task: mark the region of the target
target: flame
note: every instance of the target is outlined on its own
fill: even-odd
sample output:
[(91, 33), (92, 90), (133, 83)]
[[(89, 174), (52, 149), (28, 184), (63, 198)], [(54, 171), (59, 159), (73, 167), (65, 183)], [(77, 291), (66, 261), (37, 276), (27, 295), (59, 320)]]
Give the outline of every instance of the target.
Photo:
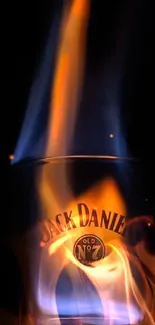
[[(107, 178), (79, 196), (76, 200), (74, 199), (67, 205), (65, 211), (72, 211), (73, 221), (77, 228), (66, 229), (63, 233), (53, 238), (49, 243), (44, 246), (44, 250), (40, 273), (39, 305), (45, 313), (57, 315), (58, 311), (55, 291), (60, 277), (64, 269), (65, 269), (72, 283), (73, 292), (75, 292), (74, 303), (82, 313), (86, 316), (88, 312), (88, 306), (84, 305), (82, 310), (83, 300), (82, 288), (85, 287), (86, 293), (89, 286), (88, 281), (92, 284), (94, 289), (97, 291), (101, 304), (100, 310), (98, 309), (97, 304), (93, 304), (92, 311), (107, 320), (107, 324), (133, 324), (146, 319), (146, 324), (155, 325), (153, 317), (149, 308), (152, 298), (147, 278), (140, 260), (135, 254), (139, 257), (141, 251), (140, 246), (135, 246), (135, 251), (131, 251), (130, 247), (126, 244), (120, 235), (114, 231), (109, 231), (109, 229), (94, 227), (94, 224), (82, 228), (78, 227), (79, 216), (77, 212), (77, 208), (78, 202), (84, 202), (85, 206), (89, 207), (89, 218), (91, 218), (92, 210), (96, 212), (99, 220), (104, 207), (105, 211), (117, 211), (118, 215), (116, 219), (116, 225), (120, 215), (126, 215), (126, 207), (123, 198), (115, 181), (111, 178)], [(104, 258), (89, 265), (82, 264), (73, 254), (73, 248), (77, 238), (85, 234), (91, 234), (93, 233), (103, 239), (105, 247), (106, 253)], [(45, 266), (49, 270), (48, 287), (50, 282), (50, 289), (47, 294), (47, 288), (43, 291), (43, 284), (42, 280), (45, 275), (44, 270)], [(62, 305), (68, 316), (69, 312), (64, 299), (59, 297)], [(152, 224), (152, 220), (148, 217), (140, 218), (147, 224)], [(82, 213), (82, 217), (86, 220), (85, 209)], [(54, 221), (54, 216), (50, 213), (50, 220)], [(90, 297), (88, 295), (87, 303), (91, 305)], [(135, 218), (134, 223), (139, 223), (139, 218)], [(127, 225), (130, 226), (134, 222), (130, 220)], [(124, 226), (123, 224), (120, 233), (124, 231)], [(50, 203), (49, 211), (53, 211)], [(50, 270), (53, 265), (52, 273), (50, 276)], [(136, 271), (137, 277), (132, 276)], [(85, 283), (85, 276), (89, 280)], [(65, 299), (69, 299), (66, 292)], [(79, 293), (78, 286), (82, 289)], [(142, 253), (147, 255), (144, 249)]]
[[(85, 48), (85, 42), (90, 5), (90, 1), (74, 0), (71, 5), (64, 9), (64, 13), (60, 30), (60, 40), (57, 55), (57, 59), (54, 80), (52, 87), (48, 130), (48, 136), (46, 150), (46, 156), (62, 156), (67, 154), (75, 123), (78, 106), (80, 100), (84, 68)], [(66, 178), (66, 167), (64, 163), (63, 167), (62, 164), (59, 169), (53, 167), (51, 181), (58, 184), (61, 183), (61, 191), (63, 194), (63, 201), (62, 199), (62, 195), (57, 196), (54, 190), (51, 194), (51, 185), (49, 181), (49, 174), (51, 174), (50, 167), (43, 170), (41, 174), (38, 178), (40, 183), (38, 184), (41, 200), (46, 211), (47, 215), (49, 215), (48, 207), (50, 206), (48, 200), (52, 201), (52, 206), (54, 210), (59, 209), (58, 201), (60, 201), (60, 196), (62, 206), (70, 196), (70, 192)]]
[(82, 76), (84, 69), (85, 37), (89, 10), (89, 6), (90, 1), (74, 0), (72, 5), (67, 15), (65, 10), (64, 21), (63, 19), (60, 35), (60, 44), (58, 50), (57, 61), (55, 73), (54, 84), (52, 88), (52, 97), (50, 111), (51, 113), (49, 119), (49, 134), (46, 154), (48, 156), (52, 154), (56, 156), (63, 155), (63, 152), (66, 153), (67, 148), (74, 126), (77, 108), (78, 103), (80, 99), (80, 91), (82, 79)]
[[(149, 285), (141, 261), (136, 255), (136, 249), (132, 251), (122, 238), (125, 229), (124, 218), (127, 212), (123, 197), (114, 179), (110, 177), (99, 182), (75, 199), (70, 186), (66, 164), (59, 164), (56, 159), (56, 163), (48, 164), (42, 167), (42, 171), (37, 175), (40, 200), (42, 211), (46, 218), (45, 222), (41, 223), (41, 229), (45, 230), (47, 242), (41, 240), (41, 263), (39, 273), (39, 285), (37, 296), (38, 305), (42, 313), (56, 317), (59, 313), (56, 295), (56, 289), (64, 269), (70, 280), (73, 296), (69, 299), (69, 291), (60, 294), (59, 299), (65, 316), (87, 316), (96, 314), (102, 318), (107, 320), (107, 324), (135, 324), (143, 319), (145, 324), (155, 325), (153, 314), (150, 309), (152, 298)], [(46, 155), (55, 157), (67, 155), (68, 150), (74, 129), (80, 96), (84, 66), (85, 40), (89, 13), (90, 1), (75, 0), (65, 9), (60, 32), (60, 38), (50, 106), (50, 112), (48, 130), (48, 138), (46, 150)], [(81, 263), (74, 254), (73, 249), (77, 239), (83, 235), (92, 233), (102, 240), (105, 247), (105, 257), (87, 265)], [(93, 290), (97, 291), (98, 299), (92, 304), (91, 296)], [(79, 227), (79, 216), (83, 222), (84, 227)], [(93, 287), (90, 295), (90, 283)], [(100, 300), (100, 307), (97, 306)], [(77, 309), (75, 314), (75, 304)], [(79, 211), (79, 202), (81, 203)]]

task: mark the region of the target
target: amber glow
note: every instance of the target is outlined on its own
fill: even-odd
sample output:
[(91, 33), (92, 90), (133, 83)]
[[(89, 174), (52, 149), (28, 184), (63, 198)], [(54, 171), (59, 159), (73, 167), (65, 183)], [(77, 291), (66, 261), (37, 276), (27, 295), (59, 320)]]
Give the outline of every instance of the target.
[(49, 133), (47, 149), (47, 156), (52, 155), (61, 155), (66, 152), (69, 139), (74, 126), (76, 115), (77, 105), (80, 99), (80, 93), (84, 66), (85, 38), (90, 2), (89, 1), (77, 0), (72, 2), (73, 3), (68, 14), (65, 13), (60, 36), (60, 42), (58, 50), (54, 84), (52, 89), (51, 104), (51, 114), (49, 118)]
[(14, 159), (14, 155), (12, 154), (10, 155), (9, 156), (9, 160), (13, 160)]
[[(77, 275), (81, 270), (87, 277), (97, 291), (102, 304), (101, 315), (110, 319), (109, 325), (115, 324), (116, 319), (119, 321), (129, 322), (129, 324), (136, 324), (143, 319), (147, 319), (147, 324), (155, 325), (152, 313), (149, 308), (152, 299), (147, 279), (141, 263), (134, 255), (134, 251), (131, 253), (130, 249), (121, 236), (114, 232), (109, 230), (96, 228), (94, 233), (103, 239), (107, 253), (103, 259), (97, 262), (92, 263), (92, 267), (86, 266), (80, 263), (73, 254), (73, 247), (77, 238), (83, 234), (92, 233), (94, 228), (92, 223), (92, 227), (71, 229), (58, 236), (53, 238), (49, 244), (43, 247), (44, 253), (41, 268), (41, 274), (44, 274), (43, 268), (47, 265), (47, 260), (49, 257), (51, 265), (54, 265), (54, 270), (52, 270), (50, 290), (54, 289), (57, 285), (61, 273), (64, 268), (66, 269), (70, 278), (75, 291), (79, 282), (79, 275), (82, 282), (84, 281), (81, 274)], [(75, 200), (73, 198), (66, 206), (65, 211), (73, 211), (74, 220), (75, 224), (78, 224), (79, 217), (77, 213), (77, 206), (78, 202), (84, 202), (89, 208), (89, 210), (96, 209), (99, 219), (101, 214), (100, 211), (104, 207), (105, 211), (117, 211), (118, 215), (126, 215), (126, 209), (123, 197), (115, 181), (111, 178), (107, 178), (94, 186)], [(57, 307), (54, 295), (47, 295), (49, 300), (49, 309), (43, 302), (41, 298), (41, 290), (38, 298), (39, 304), (43, 311), (50, 314), (50, 307), (52, 313), (57, 314)], [(128, 221), (128, 226), (138, 226), (139, 221), (143, 222), (147, 225), (152, 224), (152, 220), (147, 216)], [(141, 245), (135, 246), (135, 251), (139, 256), (146, 255), (143, 261), (146, 259), (146, 265), (148, 264), (147, 255)], [(49, 202), (50, 206), (46, 209), (51, 212), (48, 216), (54, 223), (54, 217), (50, 199)], [(82, 299), (79, 293), (76, 294), (75, 304)], [(138, 279), (134, 279), (133, 272), (135, 269), (138, 274)], [(61, 212), (61, 204), (58, 200), (59, 212)], [(53, 193), (53, 187), (51, 187), (51, 194)], [(74, 265), (74, 272), (71, 265)], [(142, 282), (142, 288), (139, 286)], [(155, 269), (151, 271), (155, 273)], [(86, 218), (84, 213), (83, 218)], [(54, 191), (56, 194), (56, 189)]]
[[(130, 249), (121, 236), (125, 226), (123, 219), (127, 212), (123, 196), (115, 180), (110, 177), (102, 180), (90, 188), (75, 199), (70, 186), (65, 163), (58, 165), (47, 164), (37, 177), (41, 207), (46, 218), (40, 227), (45, 229), (48, 237), (49, 231), (47, 224), (47, 219), (53, 222), (52, 234), (46, 245), (42, 240), (40, 244), (42, 249), (41, 262), (39, 276), (39, 288), (37, 292), (37, 301), (41, 312), (47, 315), (58, 316), (58, 311), (55, 292), (60, 275), (65, 267), (73, 287), (74, 295), (74, 305), (81, 306), (82, 296), (78, 289), (80, 285), (82, 289), (86, 285), (82, 274), (85, 274), (97, 292), (101, 302), (101, 308), (98, 312), (97, 306), (93, 305), (94, 313), (99, 312), (99, 316), (108, 318), (108, 325), (121, 324), (135, 324), (144, 319), (146, 325), (154, 325), (150, 289), (140, 260), (134, 255), (134, 251)], [(71, 137), (75, 124), (78, 104), (80, 99), (80, 92), (83, 78), (85, 45), (85, 39), (89, 14), (90, 1), (74, 0), (65, 12), (60, 31), (60, 37), (54, 81), (51, 93), (51, 98), (46, 155), (55, 157), (67, 155)], [(81, 235), (93, 232), (103, 240), (106, 250), (105, 257), (97, 262), (92, 263), (91, 267), (80, 263), (73, 254), (73, 247), (76, 239)], [(77, 206), (80, 201), (88, 207), (89, 211), (82, 210), (81, 215), (83, 219), (83, 223), (87, 221), (87, 227), (79, 228), (79, 217)], [(72, 221), (67, 223), (63, 212), (72, 214)], [(105, 224), (107, 228), (102, 224), (101, 219), (104, 210)], [(65, 300), (64, 306), (66, 314), (71, 311), (66, 309), (68, 305)], [(138, 273), (138, 279), (135, 279), (133, 269)], [(116, 224), (112, 226), (114, 216)], [(138, 283), (141, 278), (142, 288)], [(57, 214), (58, 222), (54, 222)], [(119, 227), (117, 221), (121, 217)], [(139, 253), (139, 246), (135, 248)], [(148, 227), (151, 221), (147, 220)], [(115, 135), (110, 134), (110, 139)], [(96, 228), (94, 222), (98, 222)], [(91, 299), (88, 294), (87, 300)], [(83, 312), (87, 314), (86, 308)], [(66, 299), (69, 299), (66, 292)]]
[[(104, 316), (110, 318), (109, 324), (114, 324), (112, 320), (123, 320), (123, 310), (119, 309), (116, 305), (122, 304), (122, 309), (126, 306), (126, 315), (125, 319), (128, 319), (130, 323), (128, 324), (134, 324), (138, 321), (143, 319), (145, 313), (148, 320), (148, 324), (155, 324), (152, 315), (147, 306), (147, 302), (142, 295), (135, 280), (134, 280), (130, 266), (130, 262), (133, 262), (133, 267), (137, 269), (139, 273), (143, 280), (143, 284), (145, 288), (146, 292), (146, 297), (149, 301), (151, 298), (149, 295), (149, 288), (143, 272), (142, 268), (138, 262), (134, 260), (132, 254), (129, 255), (125, 245), (121, 241), (117, 240), (112, 242), (107, 243), (107, 247), (111, 248), (111, 253), (101, 261), (92, 265), (94, 267), (87, 267), (78, 262), (73, 255), (71, 251), (68, 247), (64, 246), (64, 253), (67, 260), (71, 262), (84, 272), (87, 276), (96, 289), (99, 295), (102, 302), (102, 306), (104, 307)], [(49, 251), (49, 255), (53, 254), (55, 244), (50, 246)], [(72, 275), (72, 282), (75, 286), (76, 283), (76, 273)], [(140, 311), (138, 316), (134, 311), (134, 308)], [(67, 235), (65, 238), (66, 242), (68, 240)], [(77, 295), (77, 300), (80, 299)]]

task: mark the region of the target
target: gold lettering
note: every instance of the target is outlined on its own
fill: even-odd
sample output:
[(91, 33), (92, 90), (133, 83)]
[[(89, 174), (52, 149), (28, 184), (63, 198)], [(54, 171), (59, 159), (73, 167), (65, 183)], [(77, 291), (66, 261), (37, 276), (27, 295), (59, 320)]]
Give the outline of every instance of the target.
[(78, 259), (81, 260), (81, 258), (84, 259), (86, 258), (86, 245), (82, 245), (81, 247), (81, 245), (77, 245), (78, 249)]
[(93, 260), (97, 260), (98, 258), (98, 253), (100, 249), (101, 246), (99, 245), (94, 245), (93, 248), (94, 252), (92, 254), (92, 258)]

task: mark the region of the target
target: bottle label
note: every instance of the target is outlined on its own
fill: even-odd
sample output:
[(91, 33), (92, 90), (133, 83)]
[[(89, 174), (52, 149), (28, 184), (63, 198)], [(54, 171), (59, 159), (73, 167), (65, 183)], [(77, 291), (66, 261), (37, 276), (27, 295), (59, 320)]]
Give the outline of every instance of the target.
[[(66, 236), (68, 233), (72, 234), (75, 240), (82, 238), (81, 236), (83, 235), (92, 236), (90, 235), (98, 236), (104, 242), (109, 240), (118, 238), (119, 235), (124, 235), (125, 227), (125, 221), (126, 217), (114, 211), (110, 211), (102, 209), (98, 209), (94, 206), (79, 202), (68, 210), (57, 214), (51, 219), (45, 220), (41, 228), (42, 234), (42, 242), (47, 243), (51, 242), (55, 242), (58, 238), (62, 236)], [(93, 238), (97, 241), (97, 239)]]

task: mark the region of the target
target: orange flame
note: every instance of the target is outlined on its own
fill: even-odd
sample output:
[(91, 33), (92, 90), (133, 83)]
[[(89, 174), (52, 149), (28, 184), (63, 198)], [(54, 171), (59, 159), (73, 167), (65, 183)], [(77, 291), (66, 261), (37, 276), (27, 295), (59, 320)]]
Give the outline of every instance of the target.
[[(85, 41), (90, 4), (90, 1), (74, 0), (71, 6), (64, 9), (64, 15), (60, 31), (60, 41), (58, 50), (54, 81), (52, 88), (48, 130), (48, 136), (46, 152), (46, 156), (61, 156), (66, 155), (74, 127), (78, 105), (80, 98), (80, 92), (82, 84), (82, 77), (84, 69), (85, 45)], [(48, 208), (50, 205), (48, 200), (52, 201), (52, 206), (54, 210), (59, 209), (60, 199), (54, 191), (51, 194), (51, 185), (49, 182), (49, 175), (52, 172), (46, 168), (39, 177), (39, 188), (41, 199), (48, 216), (49, 214)], [(63, 201), (61, 196), (61, 205), (63, 206), (70, 196), (70, 192), (68, 187), (68, 183), (66, 179), (66, 167), (65, 164), (55, 169), (53, 165), (51, 182), (57, 183), (57, 184), (61, 183), (61, 191), (63, 194)]]
[[(77, 227), (68, 229), (64, 222), (65, 231), (61, 234), (54, 236), (44, 248), (44, 250), (41, 268), (44, 268), (47, 264), (48, 254), (51, 256), (50, 265), (54, 265), (54, 269), (52, 269), (52, 275), (50, 280), (52, 284), (50, 291), (55, 291), (59, 277), (65, 267), (72, 282), (72, 285), (76, 293), (79, 276), (84, 286), (87, 286), (80, 274), (81, 270), (87, 277), (97, 291), (102, 303), (102, 310), (100, 310), (101, 315), (110, 319), (110, 325), (115, 323), (116, 320), (125, 324), (135, 324), (143, 319), (148, 324), (154, 325), (153, 312), (153, 308), (150, 312), (151, 300), (152, 298), (147, 278), (140, 260), (135, 256), (136, 252), (139, 257), (142, 250), (138, 253), (139, 246), (134, 248), (134, 252), (131, 252), (129, 247), (125, 243), (119, 234), (123, 233), (125, 227), (124, 223), (120, 223), (119, 229), (117, 226), (120, 216), (126, 215), (126, 207), (122, 196), (115, 181), (111, 177), (97, 184), (77, 198), (67, 204), (65, 211), (72, 211), (72, 221)], [(102, 239), (105, 245), (106, 254), (104, 258), (96, 262), (92, 262), (91, 267), (80, 262), (73, 253), (73, 248), (77, 239), (85, 234), (92, 234), (96, 235)], [(79, 216), (77, 206), (80, 201), (84, 205), (89, 208), (89, 216), (87, 216), (87, 221), (89, 218), (89, 223), (83, 228), (78, 227), (79, 223)], [(110, 232), (110, 225), (113, 221), (113, 213), (109, 219), (109, 229), (103, 226), (99, 227), (103, 210), (103, 206), (108, 216), (108, 211), (117, 211), (117, 218), (115, 218), (115, 226)], [(39, 299), (40, 307), (47, 313), (51, 312), (55, 314), (58, 314), (55, 298), (55, 294), (49, 297), (50, 305), (49, 309), (43, 304), (40, 290)], [(95, 227), (95, 220), (92, 216), (92, 211), (96, 211), (98, 220), (98, 227)], [(75, 296), (75, 305), (82, 299), (78, 292)], [(82, 218), (86, 223), (86, 211), (82, 210)], [(146, 224), (151, 223), (150, 217), (144, 217)], [(55, 222), (54, 216), (50, 212), (49, 219)], [(132, 276), (135, 271), (138, 273), (138, 280)], [(63, 223), (63, 213), (59, 212), (59, 217)], [(47, 211), (52, 211), (51, 203)], [(134, 222), (138, 223), (140, 218), (136, 218)], [(41, 277), (43, 280), (44, 273), (42, 269)], [(127, 222), (130, 226), (133, 221)], [(142, 288), (140, 287), (139, 280), (142, 284)]]
[(84, 55), (85, 49), (84, 49), (87, 20), (89, 9), (89, 1), (75, 0), (72, 5), (66, 19), (66, 11), (65, 14), (65, 20), (63, 20), (60, 37), (60, 43), (58, 51), (57, 61), (55, 73), (54, 84), (52, 90), (52, 96), (49, 123), (49, 134), (46, 154), (47, 156), (51, 155), (59, 156), (66, 152), (74, 126), (77, 108), (78, 103), (80, 99), (80, 91), (82, 79), (82, 75), (84, 68)]
[[(150, 288), (140, 260), (135, 255), (136, 250), (132, 253), (120, 236), (124, 231), (125, 223), (126, 207), (122, 196), (116, 183), (111, 177), (100, 182), (76, 199), (75, 200), (69, 184), (66, 165), (52, 163), (44, 166), (38, 178), (40, 199), (43, 211), (47, 217), (45, 223), (41, 225), (46, 233), (47, 244), (41, 241), (42, 255), (39, 279), (38, 303), (42, 312), (52, 315), (58, 315), (55, 291), (61, 273), (65, 267), (72, 282), (75, 293), (79, 284), (86, 285), (81, 276), (81, 270), (97, 290), (102, 304), (100, 315), (109, 319), (109, 325), (114, 325), (114, 321), (134, 324), (144, 319), (145, 324), (155, 325), (154, 316), (154, 310), (151, 304), (151, 298)], [(48, 139), (46, 151), (46, 156), (66, 156), (75, 124), (78, 104), (80, 99), (80, 92), (84, 67), (85, 38), (89, 13), (90, 1), (74, 0), (64, 13), (60, 34), (60, 42), (58, 51), (54, 82), (52, 90), (48, 131)], [(102, 240), (105, 246), (105, 257), (88, 266), (80, 262), (73, 252), (73, 248), (78, 238), (86, 234), (93, 234)], [(138, 283), (133, 276), (133, 269), (137, 272), (144, 288), (139, 288)], [(80, 294), (75, 295), (75, 304), (79, 302), (81, 298)], [(79, 227), (79, 219), (81, 215), (81, 224), (86, 226)], [(82, 204), (79, 211), (79, 202)]]

